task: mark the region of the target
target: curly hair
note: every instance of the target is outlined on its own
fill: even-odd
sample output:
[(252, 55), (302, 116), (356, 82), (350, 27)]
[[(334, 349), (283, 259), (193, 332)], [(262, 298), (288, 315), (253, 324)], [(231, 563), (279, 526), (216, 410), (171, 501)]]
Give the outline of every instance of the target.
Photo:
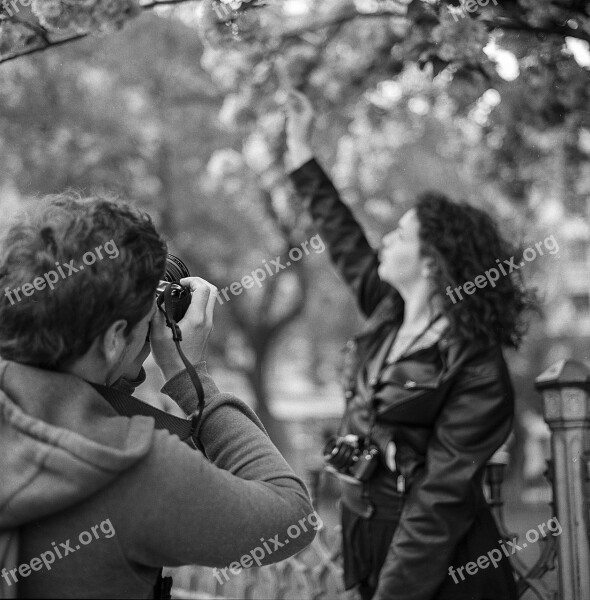
[(527, 310), (538, 308), (534, 291), (526, 288), (519, 270), (498, 278), (494, 286), (489, 285), (477, 293), (464, 296), (461, 302), (453, 302), (447, 291), (449, 286), (453, 289), (480, 276), (490, 269), (513, 257), (519, 259), (522, 253), (520, 247), (513, 245), (501, 235), (497, 224), (489, 214), (464, 202), (454, 202), (442, 194), (435, 192), (426, 192), (418, 196), (415, 208), (419, 223), (419, 234), (422, 255), (432, 258), (434, 262), (433, 276), (435, 284), (435, 293), (442, 298), (442, 310), (449, 320), (452, 333), (466, 340), (484, 339), (517, 349), (528, 327), (524, 316)]
[[(0, 284), (5, 291), (0, 297), (0, 354), (3, 358), (47, 369), (62, 369), (86, 353), (96, 338), (101, 335), (117, 320), (127, 320), (126, 335), (150, 312), (158, 283), (165, 270), (167, 248), (148, 215), (125, 203), (98, 196), (83, 198), (72, 191), (42, 199), (32, 213), (24, 216), (8, 230), (0, 252)], [(67, 264), (78, 265), (78, 270), (59, 280), (52, 288), (40, 284), (44, 281), (41, 276), (58, 271)], [(86, 255), (95, 251), (103, 260), (86, 261)], [(107, 259), (99, 252), (100, 248), (113, 248)], [(15, 290), (23, 290), (16, 303), (10, 294)]]

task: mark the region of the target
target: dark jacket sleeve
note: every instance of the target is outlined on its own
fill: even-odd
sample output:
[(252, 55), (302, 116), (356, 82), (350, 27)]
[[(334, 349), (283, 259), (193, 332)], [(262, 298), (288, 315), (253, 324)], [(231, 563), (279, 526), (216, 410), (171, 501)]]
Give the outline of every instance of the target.
[(426, 456), (425, 469), (412, 484), (398, 527), (394, 535), (380, 578), (375, 600), (432, 600), (446, 577), (458, 544), (473, 524), (478, 507), (482, 506), (481, 474), (488, 460), (507, 438), (512, 427), (513, 411), (512, 388), (505, 378), (493, 373), (478, 376), (475, 370), (467, 372), (451, 389), (449, 398), (436, 423)]
[(378, 273), (378, 255), (370, 246), (362, 229), (350, 210), (341, 200), (337, 191), (327, 175), (315, 160), (311, 160), (289, 175), (300, 197), (304, 199), (308, 205), (312, 218), (329, 250), (332, 260), (342, 277), (352, 290), (360, 308), (366, 316), (370, 316), (374, 309), (386, 295), (394, 294), (401, 301), (399, 295), (391, 286), (380, 280)]

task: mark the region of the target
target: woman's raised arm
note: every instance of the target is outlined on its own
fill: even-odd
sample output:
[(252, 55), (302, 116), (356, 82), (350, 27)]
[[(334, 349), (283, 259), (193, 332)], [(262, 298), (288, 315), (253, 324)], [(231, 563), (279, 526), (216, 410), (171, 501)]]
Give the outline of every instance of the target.
[(300, 197), (306, 202), (315, 224), (328, 247), (332, 260), (342, 277), (354, 292), (359, 306), (365, 315), (369, 316), (384, 297), (393, 293), (401, 303), (401, 298), (393, 288), (379, 278), (378, 272), (379, 262), (377, 253), (369, 244), (362, 229), (350, 210), (341, 200), (338, 192), (327, 175), (313, 157), (310, 140), (314, 117), (312, 108), (306, 97), (298, 93), (290, 92), (287, 128), (287, 142), (292, 170), (290, 176)]

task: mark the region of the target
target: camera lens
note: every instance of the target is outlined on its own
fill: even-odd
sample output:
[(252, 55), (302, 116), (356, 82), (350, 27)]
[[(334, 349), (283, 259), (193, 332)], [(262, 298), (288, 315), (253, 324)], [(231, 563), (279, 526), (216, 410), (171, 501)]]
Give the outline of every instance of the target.
[(165, 294), (169, 293), (169, 297), (171, 301), (171, 308), (169, 316), (178, 322), (183, 318), (191, 302), (191, 293), (189, 288), (179, 284), (182, 278), (190, 277), (190, 273), (187, 267), (183, 261), (174, 255), (168, 254), (166, 260), (166, 267), (164, 276), (156, 290), (157, 299), (157, 303), (161, 310), (165, 300)]
[(190, 276), (190, 272), (184, 262), (180, 258), (168, 253), (166, 261), (166, 268), (164, 277), (164, 281), (171, 283), (179, 283), (181, 279)]

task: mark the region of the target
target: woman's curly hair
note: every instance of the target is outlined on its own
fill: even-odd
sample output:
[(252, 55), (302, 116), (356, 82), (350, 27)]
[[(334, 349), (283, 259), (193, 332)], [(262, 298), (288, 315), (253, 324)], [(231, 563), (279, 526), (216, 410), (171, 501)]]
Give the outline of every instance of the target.
[[(485, 212), (464, 202), (453, 202), (444, 195), (436, 192), (426, 192), (418, 196), (415, 207), (420, 227), (419, 232), (422, 254), (435, 260), (433, 274), (437, 294), (442, 297), (443, 311), (449, 320), (454, 334), (466, 340), (484, 339), (517, 349), (527, 328), (527, 323), (524, 317), (528, 309), (537, 309), (537, 303), (534, 291), (525, 287), (520, 270), (503, 269), (506, 275), (501, 274), (500, 265), (505, 266), (511, 258), (516, 265), (520, 264), (522, 252), (520, 247), (512, 244), (500, 234), (497, 223)], [(455, 302), (448, 291), (482, 276), (493, 267), (500, 275), (493, 286), (486, 278), (486, 285), (469, 295), (463, 291), (461, 300), (454, 291)]]

